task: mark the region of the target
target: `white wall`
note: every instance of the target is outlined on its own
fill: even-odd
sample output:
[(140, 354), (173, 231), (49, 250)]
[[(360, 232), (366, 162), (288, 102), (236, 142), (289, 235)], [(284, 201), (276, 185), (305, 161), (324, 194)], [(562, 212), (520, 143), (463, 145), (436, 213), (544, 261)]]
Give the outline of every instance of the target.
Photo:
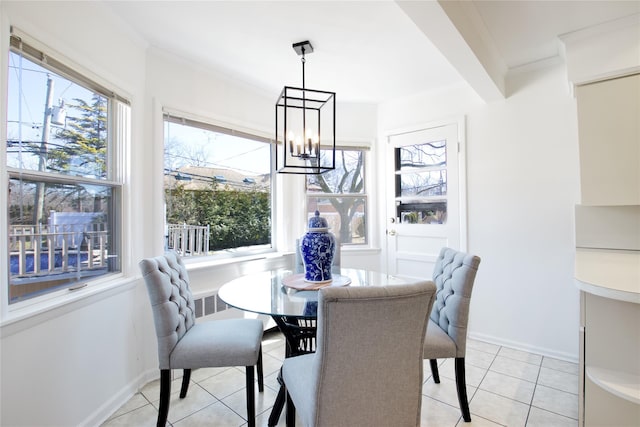
[(145, 357), (142, 342), (147, 341), (148, 332), (145, 321), (141, 321), (135, 281), (108, 295), (104, 294), (74, 304), (66, 310), (54, 310), (31, 320), (28, 325), (3, 326), (1, 368), (2, 384), (1, 403), (2, 411), (0, 424), (8, 426), (91, 425), (106, 418), (116, 408), (126, 401), (137, 388), (137, 384), (147, 382), (151, 377), (145, 375)]
[[(13, 426), (78, 425), (96, 425), (136, 392), (139, 383), (147, 382), (150, 369), (157, 361), (151, 314), (146, 301), (146, 293), (140, 280), (122, 279), (107, 286), (102, 285), (77, 291), (71, 296), (50, 302), (48, 307), (39, 306), (8, 309), (3, 296), (2, 325), (0, 331), (1, 406), (0, 424)], [(137, 260), (144, 251), (146, 230), (144, 184), (148, 182), (147, 167), (143, 161), (145, 152), (142, 119), (145, 73), (144, 46), (119, 26), (101, 2), (10, 2), (4, 1), (0, 3), (1, 50), (3, 59), (8, 57), (9, 25), (13, 26), (99, 82), (131, 100), (132, 110), (132, 138), (136, 142), (125, 155), (129, 167), (125, 172), (127, 181), (134, 183), (125, 192), (125, 212), (134, 219), (122, 225), (128, 238), (123, 253), (124, 275), (137, 276)], [(0, 98), (6, 100), (6, 62), (2, 59), (3, 83)], [(4, 172), (0, 178), (0, 200), (6, 200), (6, 177)], [(7, 276), (3, 273), (0, 277), (0, 286), (6, 296)], [(0, 212), (0, 223), (7, 224), (6, 212), (3, 208)], [(130, 200), (136, 200), (141, 203), (133, 207)], [(4, 231), (0, 236), (5, 242), (7, 237)], [(6, 265), (6, 251), (1, 261)]]
[(484, 105), (468, 88), (460, 87), (382, 105), (379, 113), (381, 134), (390, 129), (464, 115), (466, 119), (468, 214), (468, 250), (482, 258), (473, 294), (469, 329), (470, 336), (552, 356), (577, 361), (579, 308), (578, 292), (573, 284), (574, 236), (573, 210), (579, 196), (577, 125), (575, 101), (570, 95), (566, 81), (566, 70), (562, 64), (552, 64), (547, 67), (513, 76), (508, 81), (509, 96), (506, 100)]

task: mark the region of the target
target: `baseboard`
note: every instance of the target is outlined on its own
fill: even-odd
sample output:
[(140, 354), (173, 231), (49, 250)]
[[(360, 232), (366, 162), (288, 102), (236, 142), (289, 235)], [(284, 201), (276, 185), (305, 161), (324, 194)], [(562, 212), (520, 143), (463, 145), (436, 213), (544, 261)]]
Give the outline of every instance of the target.
[(159, 369), (151, 369), (141, 374), (126, 385), (117, 393), (101, 406), (94, 411), (80, 426), (97, 426), (101, 425), (106, 421), (120, 408), (127, 402), (149, 382), (159, 378)]
[(558, 351), (542, 347), (534, 346), (522, 342), (509, 340), (489, 335), (469, 332), (468, 336), (469, 338), (493, 344), (540, 355), (565, 361), (574, 363), (578, 363), (578, 353), (572, 354)]

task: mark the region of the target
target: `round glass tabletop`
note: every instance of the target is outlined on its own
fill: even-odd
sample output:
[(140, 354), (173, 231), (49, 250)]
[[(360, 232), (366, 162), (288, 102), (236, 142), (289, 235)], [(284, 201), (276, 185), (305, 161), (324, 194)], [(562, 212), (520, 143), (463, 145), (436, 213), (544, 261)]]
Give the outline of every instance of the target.
[[(229, 305), (242, 310), (273, 316), (289, 316), (315, 318), (316, 314), (318, 297), (318, 290), (295, 289), (304, 287), (304, 283), (291, 270), (279, 269), (240, 277), (226, 283), (219, 289), (218, 295), (220, 299)], [(416, 283), (422, 279), (415, 278), (392, 276), (385, 273), (368, 270), (341, 268), (339, 273), (328, 286), (380, 286)]]

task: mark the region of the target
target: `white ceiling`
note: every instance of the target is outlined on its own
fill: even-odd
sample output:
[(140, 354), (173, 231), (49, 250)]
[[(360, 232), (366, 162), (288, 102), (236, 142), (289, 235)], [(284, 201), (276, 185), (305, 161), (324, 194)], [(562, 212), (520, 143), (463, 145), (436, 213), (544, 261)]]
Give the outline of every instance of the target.
[(460, 83), (463, 78), (472, 85), (477, 71), (473, 46), (480, 41), (489, 52), (494, 52), (493, 63), (502, 71), (529, 63), (556, 56), (560, 53), (558, 36), (622, 17), (640, 13), (640, 1), (485, 1), (481, 0), (436, 2), (427, 0), (410, 2), (381, 1), (110, 1), (104, 2), (149, 45), (197, 62), (255, 86), (276, 98), (284, 85), (301, 86), (301, 61), (290, 45), (308, 39), (315, 49), (306, 61), (306, 88), (336, 91), (338, 101), (377, 102)]

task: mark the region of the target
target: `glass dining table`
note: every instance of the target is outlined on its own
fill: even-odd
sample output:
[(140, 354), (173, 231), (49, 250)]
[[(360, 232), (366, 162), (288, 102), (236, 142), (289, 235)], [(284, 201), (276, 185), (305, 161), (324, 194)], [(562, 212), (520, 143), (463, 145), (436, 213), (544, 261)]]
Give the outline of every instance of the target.
[[(338, 273), (334, 272), (331, 283), (318, 285), (305, 282), (303, 275), (287, 269), (278, 269), (242, 276), (223, 284), (218, 293), (218, 297), (227, 304), (238, 309), (270, 316), (275, 322), (285, 338), (286, 343), (285, 358), (313, 352), (315, 351), (316, 324), (318, 303), (318, 287), (337, 286), (383, 286), (418, 283), (422, 278), (395, 276), (376, 271), (360, 269), (340, 268)], [(277, 424), (285, 402), (285, 392), (280, 378), (281, 387), (269, 418), (268, 426), (273, 426)]]

